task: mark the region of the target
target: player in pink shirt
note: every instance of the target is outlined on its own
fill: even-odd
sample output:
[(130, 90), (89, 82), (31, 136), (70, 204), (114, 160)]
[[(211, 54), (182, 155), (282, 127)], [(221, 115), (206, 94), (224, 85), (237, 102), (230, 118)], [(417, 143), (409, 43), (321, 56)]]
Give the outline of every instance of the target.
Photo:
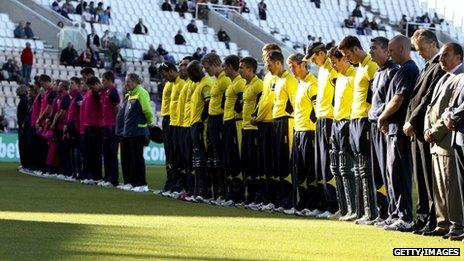
[(57, 98), (54, 104), (54, 115), (53, 120), (51, 126), (51, 130), (53, 130), (54, 136), (53, 141), (57, 147), (57, 154), (53, 155), (57, 158), (58, 164), (58, 172), (65, 175), (67, 177), (71, 176), (70, 163), (68, 157), (66, 157), (68, 150), (69, 152), (68, 143), (64, 139), (63, 134), (67, 116), (70, 105), (71, 98), (69, 94), (69, 90), (70, 84), (68, 81), (61, 81), (59, 84)]
[(118, 160), (117, 156), (118, 144), (118, 139), (115, 133), (116, 116), (118, 112), (120, 100), (119, 94), (115, 85), (115, 76), (112, 71), (107, 71), (102, 76), (102, 88), (100, 91), (100, 104), (102, 115), (103, 148), (105, 176), (103, 180), (98, 185), (106, 187), (118, 185)]
[(76, 77), (72, 77), (70, 81), (70, 98), (71, 96), (70, 104), (68, 112), (66, 116), (66, 124), (64, 130), (64, 134), (65, 140), (68, 145), (67, 157), (69, 161), (70, 167), (71, 175), (73, 179), (78, 179), (82, 170), (82, 162), (81, 158), (82, 156), (80, 148), (80, 135), (79, 131), (80, 115), (80, 108), (82, 101), (81, 86), (81, 82), (80, 78)]

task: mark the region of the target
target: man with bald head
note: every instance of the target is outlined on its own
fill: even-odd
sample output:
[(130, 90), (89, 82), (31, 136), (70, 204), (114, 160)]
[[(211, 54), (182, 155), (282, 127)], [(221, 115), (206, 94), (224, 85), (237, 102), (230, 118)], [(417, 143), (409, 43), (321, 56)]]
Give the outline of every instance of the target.
[(441, 68), (447, 73), (440, 80), (434, 90), (431, 101), (426, 113), (424, 131), (424, 140), (430, 143), (430, 152), (432, 156), (433, 176), (433, 191), (437, 223), (437, 227), (431, 231), (425, 231), (422, 235), (431, 236), (444, 236), (451, 232), (447, 237), (463, 233), (462, 208), (460, 205), (458, 180), (457, 179), (454, 152), (452, 145), (452, 137), (451, 132), (446, 126), (441, 117), (449, 103), (452, 95), (455, 84), (453, 80), (454, 76), (464, 71), (462, 63), (463, 55), (463, 49), (458, 43), (447, 43), (441, 49), (441, 55), (439, 59)]
[(195, 84), (194, 90), (191, 96), (190, 113), (191, 139), (193, 152), (192, 159), (192, 165), (195, 175), (195, 185), (193, 197), (186, 198), (186, 200), (198, 202), (204, 202), (210, 197), (208, 189), (207, 164), (207, 160), (206, 147), (204, 133), (204, 122), (208, 116), (208, 111), (211, 89), (214, 83), (210, 77), (205, 75), (203, 71), (203, 67), (199, 61), (191, 61), (186, 68), (189, 77)]
[(407, 137), (402, 131), (402, 126), (404, 125), (406, 112), (416, 80), (419, 74), (419, 69), (410, 56), (410, 40), (406, 37), (402, 35), (397, 35), (389, 43), (388, 48), (392, 61), (401, 66), (391, 81), (387, 92), (384, 109), (378, 120), (378, 127), (383, 133), (387, 135), (387, 179), (390, 195), (390, 203), (395, 209), (384, 222), (376, 223), (376, 226), (383, 227), (387, 230), (409, 231), (413, 228), (412, 211), (412, 183), (410, 155), (410, 143)]

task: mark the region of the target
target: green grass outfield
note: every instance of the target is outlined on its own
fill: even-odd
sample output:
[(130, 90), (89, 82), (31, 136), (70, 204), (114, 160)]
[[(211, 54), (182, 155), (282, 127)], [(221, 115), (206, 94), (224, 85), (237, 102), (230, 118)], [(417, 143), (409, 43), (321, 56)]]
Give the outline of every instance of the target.
[[(253, 212), (245, 209), (229, 208), (184, 202), (150, 194), (140, 194), (24, 175), (17, 172), (14, 164), (0, 164), (0, 260), (118, 259), (185, 260), (328, 260), (363, 259), (367, 260), (392, 259), (392, 249), (396, 247), (463, 247), (463, 243), (396, 232), (388, 232), (377, 228), (341, 222), (287, 216), (278, 214)], [(164, 170), (160, 167), (148, 167), (148, 179), (151, 187), (159, 189), (164, 179)]]

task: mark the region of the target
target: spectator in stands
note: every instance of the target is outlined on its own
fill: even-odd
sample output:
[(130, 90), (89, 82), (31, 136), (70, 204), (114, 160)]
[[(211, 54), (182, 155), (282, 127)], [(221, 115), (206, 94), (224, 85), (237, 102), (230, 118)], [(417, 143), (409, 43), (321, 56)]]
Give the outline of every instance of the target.
[(2, 68), (2, 75), (4, 80), (13, 81), (15, 81), (19, 83), (22, 83), (23, 81), (20, 70), (15, 60), (14, 60), (10, 58), (6, 61), (8, 62), (4, 64)]
[(423, 23), (429, 23), (431, 22), (431, 18), (430, 20), (429, 16), (427, 12), (425, 13), (423, 13), (425, 14), (421, 16), (418, 22)]
[(96, 10), (94, 4), (94, 3), (92, 0), (89, 4), (88, 9), (89, 7), (89, 12), (91, 15), (95, 15), (96, 14)]
[(94, 21), (94, 16), (91, 14), (90, 9), (88, 6), (87, 8), (85, 8), (82, 14), (82, 17), (86, 23), (87, 22), (93, 23)]
[(57, 24), (58, 27), (62, 29), (64, 27), (64, 23), (61, 21), (60, 20)]
[(106, 30), (105, 29), (104, 34), (101, 39), (101, 47), (105, 49), (109, 47), (108, 46), (110, 42), (111, 37), (109, 31), (110, 30)]
[(193, 11), (194, 9), (195, 11), (196, 6), (196, 2), (193, 0), (189, 0), (187, 1), (188, 9)]
[(175, 5), (174, 11), (180, 13), (178, 14), (182, 17), (186, 17), (184, 15), (185, 12), (188, 12), (188, 5), (186, 0), (179, 0)]
[(61, 9), (60, 4), (61, 0), (56, 0), (52, 2), (51, 8), (55, 11), (59, 13), (61, 12)]
[(312, 0), (312, 2), (314, 2), (316, 8), (320, 9), (321, 4), (321, 0)]
[(88, 2), (85, 1), (81, 2), (77, 5), (75, 11), (77, 12), (75, 13), (81, 15), (83, 14), (83, 10), (85, 10), (86, 9), (88, 4), (86, 3)]
[(344, 24), (345, 27), (348, 28), (356, 28), (357, 26), (356, 27), (356, 22), (353, 16), (349, 17), (351, 18), (345, 19)]
[(133, 33), (136, 34), (144, 35), (148, 34), (148, 30), (146, 26), (143, 23), (143, 19), (141, 18), (139, 18), (139, 21), (135, 27), (134, 26)]
[(401, 33), (404, 34), (405, 34), (408, 21), (407, 18), (407, 16), (403, 14), (401, 20), (399, 22), (399, 26), (401, 30)]
[(176, 35), (175, 34), (174, 40), (176, 45), (185, 45), (186, 43), (186, 41), (183, 35), (182, 36), (182, 32), (180, 29)]
[(432, 23), (435, 24), (440, 24), (442, 23), (444, 19), (441, 19), (439, 18), (437, 13), (435, 11), (434, 13), (434, 17), (432, 19)]
[(267, 13), (266, 15), (267, 10), (267, 6), (264, 2), (264, 0), (261, 0), (258, 5), (258, 10), (259, 18), (262, 20), (266, 20), (267, 18)]
[(112, 20), (111, 12), (112, 14), (112, 10), (110, 6), (109, 5), (106, 9), (106, 13), (108, 14), (110, 20), (111, 18)]
[(172, 8), (171, 3), (170, 5), (169, 0), (165, 0), (163, 4), (161, 6), (162, 11), (173, 11)]
[(159, 82), (161, 81), (161, 77), (158, 71), (157, 66), (157, 62), (154, 60), (152, 60), (149, 68), (148, 69), (150, 75), (150, 79), (151, 81), (155, 81)]
[(355, 8), (352, 12), (352, 16), (354, 17), (361, 18), (363, 17), (362, 13), (360, 9), (360, 5), (358, 3)]
[(365, 17), (365, 18), (361, 23), (359, 27), (357, 29), (357, 33), (360, 35), (371, 35), (372, 33), (371, 26), (370, 28), (371, 23), (368, 17)]
[(87, 48), (89, 48), (93, 45), (97, 47), (100, 47), (100, 40), (99, 36), (98, 36), (93, 28), (92, 27), (91, 35), (90, 33), (87, 37), (87, 45), (86, 43)]
[(194, 19), (192, 19), (190, 23), (187, 26), (187, 31), (191, 33), (198, 33), (198, 27), (197, 27)]
[(6, 120), (4, 115), (0, 115), (0, 133), (6, 133), (7, 131), (8, 121)]
[(17, 38), (24, 39), (26, 38), (25, 27), (25, 23), (24, 21), (20, 21), (17, 27), (15, 28), (14, 33), (14, 37)]
[(79, 66), (84, 67), (92, 67), (92, 52), (90, 48), (86, 48), (84, 51), (83, 50), (79, 56), (78, 61)]
[(229, 49), (230, 48), (229, 43), (231, 39), (230, 38), (226, 32), (224, 31), (222, 26), (221, 25), (217, 35), (218, 36), (218, 40), (225, 43), (227, 49)]
[(103, 66), (102, 62), (99, 55), (98, 48), (95, 46), (91, 46), (91, 63), (92, 67), (102, 68)]
[(70, 66), (75, 66), (76, 64), (76, 60), (78, 55), (76, 50), (74, 48), (72, 43), (70, 42), (69, 41), (67, 47), (62, 50), (60, 57), (60, 63), (61, 65)]
[(111, 62), (111, 66), (112, 70), (119, 74), (121, 74), (123, 69), (123, 65), (125, 61), (120, 52), (120, 48), (117, 48), (113, 54), (112, 53)]
[(151, 60), (156, 59), (154, 58), (160, 55), (154, 47), (154, 45), (152, 44), (150, 44), (147, 53), (144, 54), (143, 59), (144, 60)]
[(104, 12), (104, 9), (103, 2), (99, 2), (97, 5), (96, 10), (95, 8), (95, 12), (98, 16), (99, 15)]
[(26, 39), (32, 39), (34, 38), (34, 34), (30, 26), (31, 25), (31, 21), (30, 23), (29, 21), (27, 22), (26, 23), (25, 29), (24, 27)]
[(61, 9), (60, 14), (64, 17), (70, 20), (72, 20), (68, 15), (68, 13), (66, 9)]
[(195, 52), (192, 56), (194, 59), (194, 60), (201, 61), (201, 59), (203, 56), (204, 55), (201, 48), (198, 47)]
[(30, 79), (33, 62), (33, 53), (32, 51), (30, 42), (26, 42), (26, 46), (22, 51), (21, 57), (22, 71), (22, 76), (24, 79), (26, 84), (29, 84), (31, 79)]
[(158, 48), (156, 50), (159, 54), (160, 55), (164, 56), (169, 53), (163, 48), (162, 44), (159, 44)]
[(70, 0), (66, 0), (64, 4), (63, 4), (61, 8), (62, 12), (63, 10), (67, 12), (68, 14), (71, 13), (75, 13), (75, 9), (73, 5), (72, 5)]
[(326, 49), (327, 51), (331, 49), (331, 48), (335, 46), (335, 40), (333, 40), (326, 45)]
[(250, 9), (247, 7), (246, 2), (243, 2), (242, 8), (241, 9), (241, 13), (250, 13)]
[(131, 35), (130, 33), (127, 33), (125, 38), (122, 40), (121, 45), (122, 48), (127, 48), (131, 49), (132, 48), (132, 44)]
[(108, 10), (106, 10), (99, 13), (98, 18), (99, 23), (104, 24), (105, 24), (109, 25), (110, 23), (110, 14)]

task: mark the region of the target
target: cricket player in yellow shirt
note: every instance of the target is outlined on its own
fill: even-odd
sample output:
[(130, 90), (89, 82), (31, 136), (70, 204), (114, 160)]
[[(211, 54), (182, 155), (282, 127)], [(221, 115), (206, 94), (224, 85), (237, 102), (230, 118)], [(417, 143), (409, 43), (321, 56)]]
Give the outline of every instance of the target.
[(168, 62), (164, 62), (159, 66), (158, 70), (161, 76), (168, 82), (172, 85), (171, 98), (169, 105), (171, 141), (170, 140), (172, 154), (171, 155), (172, 174), (169, 181), (170, 185), (171, 197), (177, 197), (181, 194), (182, 190), (182, 178), (180, 173), (180, 169), (181, 161), (179, 156), (180, 152), (180, 145), (179, 140), (181, 131), (180, 128), (180, 116), (178, 112), (179, 95), (185, 83), (185, 81), (180, 77), (176, 66), (172, 63)]
[(191, 61), (186, 68), (190, 79), (195, 83), (195, 87), (191, 97), (190, 114), (190, 118), (191, 134), (193, 154), (192, 155), (192, 164), (195, 175), (195, 186), (193, 198), (187, 198), (188, 201), (205, 202), (209, 197), (208, 192), (207, 160), (206, 144), (204, 134), (204, 124), (208, 116), (208, 107), (210, 99), (210, 92), (213, 85), (212, 79), (203, 72), (203, 67), (199, 61)]
[(230, 86), (232, 82), (226, 75), (222, 68), (222, 62), (220, 56), (214, 53), (209, 53), (204, 56), (201, 61), (208, 75), (215, 78), (214, 84), (211, 90), (211, 97), (208, 110), (207, 135), (208, 169), (209, 178), (212, 183), (212, 194), (215, 204), (222, 204), (225, 200), (225, 176), (223, 162), (224, 137), (223, 128), (223, 120), (225, 96), (225, 92), (228, 86)]
[(309, 212), (315, 210), (317, 206), (317, 202), (323, 198), (323, 194), (317, 195), (317, 181), (314, 166), (315, 154), (315, 149), (314, 145), (315, 139), (316, 119), (315, 106), (317, 94), (317, 78), (307, 70), (307, 63), (303, 61), (304, 55), (300, 53), (290, 55), (287, 59), (287, 64), (293, 75), (299, 80), (295, 101), (294, 121), (293, 156), (293, 170), (292, 174), (293, 190), (293, 208), (286, 214), (296, 214), (304, 216)]
[(304, 61), (311, 61), (319, 67), (317, 78), (318, 80), (318, 92), (316, 102), (316, 115), (317, 119), (316, 126), (316, 136), (315, 141), (316, 153), (315, 167), (317, 178), (318, 186), (318, 191), (325, 194), (325, 200), (320, 202), (316, 210), (309, 214), (316, 217), (327, 218), (338, 210), (337, 196), (336, 195), (335, 181), (330, 169), (330, 156), (329, 152), (331, 148), (330, 139), (333, 120), (333, 110), (334, 88), (337, 77), (337, 73), (331, 66), (330, 60), (327, 56), (326, 46), (320, 42), (316, 42), (308, 46)]
[(364, 224), (369, 223), (378, 216), (376, 200), (376, 194), (373, 177), (371, 169), (370, 148), (371, 144), (370, 137), (370, 125), (368, 119), (368, 114), (371, 106), (372, 94), (371, 85), (378, 66), (372, 59), (371, 55), (364, 51), (358, 38), (354, 36), (347, 36), (341, 42), (339, 48), (346, 58), (353, 64), (358, 64), (354, 81), (353, 102), (351, 112), (350, 132), (352, 143), (352, 149), (355, 155), (355, 162), (354, 166), (357, 190), (356, 194), (357, 208), (357, 217), (356, 224)]
[(295, 99), (298, 83), (297, 79), (284, 69), (284, 58), (281, 52), (275, 51), (271, 51), (266, 55), (265, 64), (268, 69), (276, 78), (275, 82), (272, 86), (274, 93), (274, 104), (272, 113), (273, 117), (273, 145), (274, 149), (273, 154), (273, 168), (279, 180), (279, 184), (280, 192), (278, 204), (276, 210), (277, 212), (291, 211), (293, 202), (292, 199), (292, 167), (291, 163), (293, 138), (293, 115), (295, 103)]
[(226, 181), (227, 201), (222, 204), (224, 206), (232, 206), (244, 203), (245, 199), (245, 182), (243, 178), (240, 158), (241, 148), (242, 124), (243, 92), (247, 81), (241, 77), (238, 71), (239, 69), (240, 58), (235, 55), (229, 55), (224, 59), (223, 66), (225, 74), (232, 80), (225, 93), (224, 118), (224, 164), (226, 176)]
[(335, 88), (334, 101), (334, 121), (332, 125), (332, 133), (331, 140), (332, 148), (330, 151), (331, 158), (330, 163), (332, 173), (336, 181), (336, 185), (339, 210), (335, 214), (327, 217), (333, 219), (339, 219), (343, 221), (353, 221), (356, 217), (355, 192), (355, 178), (352, 170), (353, 166), (353, 155), (350, 144), (350, 129), (349, 131), (352, 102), (353, 100), (353, 87), (354, 83), (355, 69), (343, 55), (337, 47), (333, 47), (329, 51), (328, 55), (332, 65), (338, 74)]
[(163, 137), (163, 142), (165, 153), (166, 178), (165, 184), (161, 193), (164, 195), (170, 195), (172, 187), (172, 178), (173, 174), (172, 161), (172, 149), (173, 145), (171, 144), (172, 138), (172, 134), (170, 124), (170, 109), (169, 111), (170, 106), (171, 96), (173, 85), (173, 83), (167, 81), (163, 87), (161, 105), (161, 116), (163, 117), (162, 121)]
[(246, 80), (246, 86), (243, 94), (242, 131), (242, 140), (241, 159), (243, 171), (243, 175), (245, 176), (247, 191), (246, 206), (248, 208), (255, 208), (260, 205), (262, 205), (264, 193), (265, 179), (261, 180), (258, 173), (257, 163), (258, 161), (258, 127), (251, 124), (252, 115), (256, 108), (263, 88), (263, 81), (256, 76), (256, 72), (258, 65), (256, 60), (251, 57), (245, 57), (240, 60), (239, 68), (239, 72), (242, 78)]

